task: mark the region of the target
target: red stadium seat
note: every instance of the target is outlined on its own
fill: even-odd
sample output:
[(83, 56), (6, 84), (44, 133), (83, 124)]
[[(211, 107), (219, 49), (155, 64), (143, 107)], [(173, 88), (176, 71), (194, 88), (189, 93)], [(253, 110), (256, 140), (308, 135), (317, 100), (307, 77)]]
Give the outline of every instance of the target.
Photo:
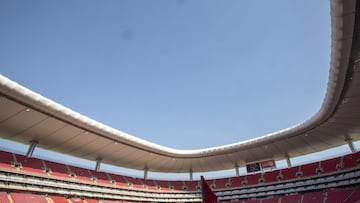
[(96, 182), (104, 184), (112, 184), (111, 180), (109, 178), (108, 174), (104, 172), (95, 171), (91, 170), (93, 171), (90, 171), (91, 175), (93, 175), (96, 180)]
[(12, 170), (16, 168), (12, 165), (14, 161), (13, 154), (8, 152), (2, 151), (0, 151), (0, 167), (5, 169)]
[(344, 156), (342, 162), (342, 167), (343, 165), (342, 169), (345, 170), (354, 168), (358, 166), (360, 157), (360, 152), (356, 152), (356, 153), (349, 154)]
[(156, 180), (156, 182), (160, 187), (161, 190), (170, 190), (169, 183), (169, 181), (163, 180)]
[(11, 196), (14, 201), (14, 203), (48, 203), (44, 196), (40, 195), (33, 194), (29, 193), (10, 193)]
[(270, 171), (266, 172), (263, 174), (264, 182), (267, 183), (272, 183), (277, 182), (280, 180), (278, 179), (280, 176), (280, 170), (273, 170), (275, 171)]
[(89, 182), (93, 182), (92, 176), (91, 175), (88, 169), (81, 168), (73, 166), (68, 166), (70, 170), (71, 173), (75, 175), (76, 179), (85, 181)]
[(169, 181), (170, 187), (171, 187), (175, 190), (184, 190), (185, 185), (183, 181)]
[(50, 196), (50, 199), (55, 203), (69, 203), (65, 197), (59, 196)]
[(90, 203), (99, 203), (99, 201), (98, 200), (90, 199), (85, 199), (85, 201), (83, 202)]
[(299, 166), (300, 168), (301, 173), (302, 171), (302, 177), (309, 177), (318, 175), (318, 171), (320, 167), (319, 166), (319, 162), (314, 162), (316, 163), (311, 163)]
[(230, 178), (219, 178), (221, 179), (216, 179), (215, 181), (216, 189), (224, 189), (228, 188), (229, 184), (231, 180)]
[(0, 192), (0, 203), (11, 203), (9, 200), (6, 192)]
[(323, 192), (307, 192), (309, 193), (305, 193), (303, 197), (303, 201), (302, 202), (306, 203), (306, 202), (323, 203), (323, 201), (324, 197)]
[(359, 199), (360, 201), (360, 188), (356, 188), (344, 202), (345, 203), (353, 203), (358, 201)]
[(245, 200), (242, 202), (247, 203), (259, 203), (262, 201), (260, 200)]
[(124, 176), (124, 177), (127, 181), (129, 183), (133, 186), (131, 187), (142, 189), (144, 188), (144, 186), (139, 180), (139, 179), (132, 177), (128, 176)]
[(46, 167), (50, 169), (51, 170), (50, 174), (52, 175), (50, 176), (54, 176), (68, 179), (70, 177), (69, 173), (70, 174), (66, 166), (67, 165), (56, 163), (57, 162), (45, 161)]
[(83, 199), (78, 197), (74, 197), (70, 199), (69, 198), (69, 202), (74, 203), (88, 203)]
[(235, 177), (231, 177), (231, 187), (241, 187), (245, 185), (246, 185), (245, 180), (245, 176), (239, 176)]
[(273, 198), (262, 199), (261, 202), (262, 203), (278, 203), (279, 201), (279, 197), (271, 197)]
[(320, 162), (320, 165), (323, 171), (322, 170), (322, 174), (325, 174), (337, 172), (341, 163), (341, 157), (335, 157), (337, 158), (327, 159), (329, 160), (324, 160)]
[(21, 170), (24, 171), (32, 173), (38, 173), (43, 175), (47, 174), (46, 173), (44, 169), (44, 166), (41, 160), (39, 159), (33, 158), (29, 158), (25, 156), (16, 154), (18, 155), (16, 155), (17, 162), (21, 163)]
[(114, 180), (116, 183), (116, 185), (123, 187), (128, 187), (130, 186), (127, 181), (124, 177), (124, 176), (119, 175), (115, 174), (109, 174), (109, 175), (113, 181)]
[(159, 189), (157, 187), (157, 185), (154, 180), (146, 179), (140, 179), (141, 182), (145, 185), (147, 189), (151, 190), (155, 190)]
[(328, 191), (327, 192), (327, 196), (326, 203), (336, 203), (343, 202), (346, 198), (350, 196), (350, 194), (354, 191), (351, 189), (333, 189)]
[(299, 173), (299, 167), (297, 166), (293, 167), (284, 169), (281, 169), (281, 174), (282, 180), (289, 180), (298, 178), (297, 174)]
[(260, 183), (261, 175), (261, 173), (258, 173), (254, 174), (246, 175), (247, 186), (248, 185), (256, 185)]
[[(187, 190), (190, 191), (197, 191), (201, 189), (200, 185), (201, 185), (199, 181), (184, 181), (185, 187), (187, 187)], [(208, 182), (208, 186), (209, 185), (212, 183), (208, 181), (210, 180), (205, 180)]]
[(301, 195), (299, 194), (295, 194), (291, 195), (283, 196), (281, 199), (281, 203), (300, 203), (301, 201)]

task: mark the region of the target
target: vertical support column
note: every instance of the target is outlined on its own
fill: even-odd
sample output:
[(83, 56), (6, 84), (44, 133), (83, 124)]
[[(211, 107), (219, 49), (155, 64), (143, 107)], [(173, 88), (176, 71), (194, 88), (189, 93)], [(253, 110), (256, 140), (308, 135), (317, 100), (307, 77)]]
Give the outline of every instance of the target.
[(189, 172), (189, 178), (191, 182), (193, 179), (193, 170), (191, 168)]
[(236, 176), (240, 176), (239, 167), (237, 163), (236, 162), (235, 167)]
[(149, 171), (148, 167), (145, 167), (144, 170), (144, 179), (147, 179), (148, 177), (148, 169)]
[(26, 157), (28, 157), (28, 158), (32, 157), (32, 155), (35, 149), (37, 144), (38, 144), (38, 141), (34, 140), (31, 140), (30, 143), (29, 147), (26, 153)]
[(352, 153), (358, 152), (357, 151), (355, 147), (353, 141), (352, 143), (353, 139), (347, 134), (345, 134), (345, 140), (347, 143)]
[(293, 166), (292, 165), (289, 155), (286, 154), (285, 156), (287, 164), (289, 168)]
[(102, 159), (103, 158), (99, 157), (96, 159), (96, 162), (95, 171), (99, 171)]

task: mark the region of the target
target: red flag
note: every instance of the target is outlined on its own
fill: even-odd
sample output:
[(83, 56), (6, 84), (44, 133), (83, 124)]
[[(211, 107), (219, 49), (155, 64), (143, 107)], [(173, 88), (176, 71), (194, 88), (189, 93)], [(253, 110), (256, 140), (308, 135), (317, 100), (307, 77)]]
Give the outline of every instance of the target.
[(217, 197), (213, 192), (205, 180), (203, 176), (201, 176), (201, 181), (202, 197), (202, 203), (215, 203), (217, 201)]

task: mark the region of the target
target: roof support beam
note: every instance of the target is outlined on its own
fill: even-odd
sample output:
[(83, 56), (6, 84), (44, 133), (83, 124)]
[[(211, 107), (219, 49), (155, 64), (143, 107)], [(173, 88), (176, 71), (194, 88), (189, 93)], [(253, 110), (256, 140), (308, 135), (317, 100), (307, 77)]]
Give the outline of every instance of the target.
[(38, 141), (34, 140), (31, 140), (30, 143), (29, 147), (26, 153), (26, 157), (31, 158), (29, 157), (33, 157), (32, 156), (37, 144), (38, 144)]
[(191, 168), (189, 172), (189, 178), (191, 182), (193, 179), (193, 170)]
[(236, 176), (240, 176), (239, 167), (237, 163), (236, 162), (235, 167)]
[(95, 171), (99, 171), (101, 164), (102, 158), (100, 157), (99, 156), (96, 160)]
[(357, 151), (354, 145), (353, 140), (348, 134), (345, 134), (345, 140), (347, 143), (352, 153), (358, 152)]
[(144, 170), (144, 177), (142, 178), (147, 179), (148, 177), (148, 172), (149, 168), (147, 167), (145, 167)]
[(293, 166), (292, 165), (289, 155), (286, 154), (285, 156), (287, 164), (289, 168)]

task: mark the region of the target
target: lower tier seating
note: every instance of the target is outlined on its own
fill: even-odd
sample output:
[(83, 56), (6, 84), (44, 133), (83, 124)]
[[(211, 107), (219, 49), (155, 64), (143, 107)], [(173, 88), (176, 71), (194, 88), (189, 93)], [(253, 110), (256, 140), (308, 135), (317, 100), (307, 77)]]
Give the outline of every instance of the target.
[(0, 192), (0, 202), (3, 203), (11, 203), (9, 200), (8, 196), (6, 192)]
[(10, 194), (14, 202), (15, 203), (48, 203), (48, 202), (45, 197), (46, 196), (34, 194), (28, 193), (12, 193)]

